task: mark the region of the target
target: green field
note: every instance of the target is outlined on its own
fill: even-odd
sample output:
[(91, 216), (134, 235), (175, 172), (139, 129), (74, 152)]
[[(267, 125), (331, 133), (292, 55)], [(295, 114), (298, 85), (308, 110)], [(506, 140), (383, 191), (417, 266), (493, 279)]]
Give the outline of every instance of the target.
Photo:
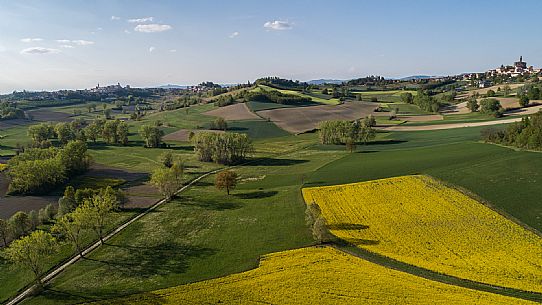
[(255, 140), (262, 139), (280, 137), (289, 135), (289, 133), (278, 127), (272, 122), (259, 120), (257, 121), (251, 121), (248, 120), (244, 121), (234, 121), (228, 122), (228, 131), (239, 133), (243, 133), (247, 134), (250, 138)]
[[(275, 103), (271, 103), (254, 101), (248, 101), (250, 102), (246, 102), (247, 107), (252, 111), (255, 112), (264, 110), (268, 110), (284, 108), (291, 108), (300, 107), (296, 105), (279, 104)], [(317, 105), (319, 104), (315, 104), (313, 105)]]
[(326, 98), (321, 97), (318, 95), (312, 94), (308, 95), (298, 91), (290, 90), (277, 89), (263, 85), (259, 85), (259, 87), (265, 90), (276, 90), (282, 93), (286, 94), (297, 95), (295, 96), (306, 97), (312, 99), (313, 102), (321, 104), (334, 105), (336, 105), (340, 103), (339, 99), (333, 98), (326, 99)]
[(400, 97), (402, 93), (411, 93), (412, 95), (416, 95), (418, 91), (408, 90), (387, 90), (383, 91), (352, 91), (351, 94), (357, 95), (361, 95), (364, 101), (369, 101), (373, 98), (376, 98), (380, 102), (393, 103), (397, 103), (401, 102)]

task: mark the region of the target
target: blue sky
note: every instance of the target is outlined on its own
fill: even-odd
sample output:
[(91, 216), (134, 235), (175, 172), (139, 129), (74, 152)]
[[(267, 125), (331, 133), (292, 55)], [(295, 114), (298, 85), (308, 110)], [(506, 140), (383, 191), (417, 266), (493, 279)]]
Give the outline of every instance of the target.
[(146, 1), (110, 0), (94, 1), (64, 0), (16, 1), (0, 0), (0, 91), (84, 88), (119, 82), (136, 86), (149, 86), (169, 83), (193, 84), (208, 80), (223, 83), (236, 83), (271, 75), (303, 80), (318, 78), (333, 78), (344, 79), (369, 75), (396, 77), (418, 74), (444, 75), (483, 70), (513, 62), (521, 54), (530, 65), (542, 66), (542, 28), (539, 23), (542, 1), (437, 1), (423, 0), (401, 1), (312, 1), (306, 0), (292, 1)]

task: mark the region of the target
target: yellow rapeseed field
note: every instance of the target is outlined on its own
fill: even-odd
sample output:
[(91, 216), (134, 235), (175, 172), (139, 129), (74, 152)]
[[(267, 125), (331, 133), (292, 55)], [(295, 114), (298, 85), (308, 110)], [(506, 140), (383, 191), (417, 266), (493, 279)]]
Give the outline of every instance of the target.
[(426, 176), (406, 176), (352, 184), (302, 189), (306, 203), (317, 203), (333, 234), (360, 247), (392, 258), (397, 260), (445, 274), (480, 282), (530, 291), (542, 292), (542, 238), (499, 214), (481, 203), (458, 191)]
[(435, 282), (405, 273), (380, 266), (344, 253), (330, 247), (313, 247), (281, 252), (265, 256), (257, 269), (216, 279), (156, 291), (103, 302), (102, 304), (274, 304), (430, 304), (493, 304), (535, 304), (527, 301)]

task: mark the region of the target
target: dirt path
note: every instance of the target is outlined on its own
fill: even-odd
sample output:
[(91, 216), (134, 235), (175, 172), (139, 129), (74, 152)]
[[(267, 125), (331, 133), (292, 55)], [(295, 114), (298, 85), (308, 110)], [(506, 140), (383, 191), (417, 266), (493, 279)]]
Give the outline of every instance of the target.
[(512, 118), (508, 119), (491, 121), (479, 122), (461, 123), (439, 124), (432, 125), (412, 126), (396, 126), (382, 127), (377, 129), (387, 131), (419, 131), (438, 130), (459, 128), (470, 127), (487, 126), (503, 124), (511, 123), (521, 121), (522, 119), (521, 117)]

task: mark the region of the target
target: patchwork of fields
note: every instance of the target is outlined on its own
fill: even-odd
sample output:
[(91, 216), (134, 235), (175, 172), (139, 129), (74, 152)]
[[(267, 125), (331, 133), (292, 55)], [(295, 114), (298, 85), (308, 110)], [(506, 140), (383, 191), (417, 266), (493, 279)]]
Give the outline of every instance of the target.
[(542, 292), (542, 238), (534, 233), (507, 219), (484, 205), (456, 190), (445, 186), (437, 181), (424, 176), (406, 176), (360, 183), (303, 189), (304, 200), (308, 203), (313, 202), (319, 205), (332, 233), (337, 236), (359, 247), (406, 263), (449, 275), (497, 286), (509, 287), (529, 291)]
[(531, 302), (432, 281), (380, 266), (344, 253), (330, 247), (310, 247), (271, 254), (263, 257), (257, 269), (220, 278), (102, 302), (101, 304), (215, 304), (219, 303), (234, 304), (447, 304), (531, 304)]

